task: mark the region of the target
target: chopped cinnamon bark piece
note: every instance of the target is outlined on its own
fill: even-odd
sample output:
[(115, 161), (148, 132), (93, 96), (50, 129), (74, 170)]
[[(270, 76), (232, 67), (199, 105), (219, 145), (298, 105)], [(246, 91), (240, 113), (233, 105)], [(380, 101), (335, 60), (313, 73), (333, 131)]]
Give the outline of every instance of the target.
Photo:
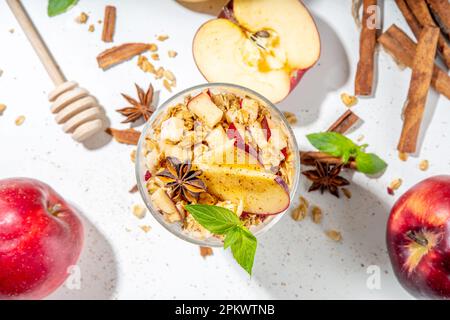
[(422, 27), (420, 23), (413, 14), (405, 0), (395, 0), (397, 6), (400, 10), (409, 26), (417, 39), (419, 38)]
[(411, 80), (406, 105), (404, 112), (404, 120), (403, 127), (398, 147), (399, 152), (412, 153), (416, 152), (417, 140), (424, 112), (426, 100), (431, 82), (433, 72), (434, 60), (440, 31), (437, 27), (427, 26), (423, 28), (417, 47), (416, 52), (414, 57)]
[[(333, 165), (337, 165), (342, 164), (342, 162), (341, 158), (334, 157), (322, 152), (310, 151), (312, 152), (300, 152), (300, 156), (301, 164), (309, 166), (312, 166), (318, 161), (322, 163)], [(356, 170), (356, 162), (354, 161), (350, 161), (343, 167)]]
[(441, 30), (450, 37), (450, 2), (447, 0), (426, 0), (431, 10), (438, 21), (441, 27)]
[(113, 66), (128, 60), (150, 49), (150, 45), (143, 43), (126, 43), (109, 49), (104, 51), (97, 56), (97, 60), (99, 67), (105, 70)]
[(375, 63), (374, 57), (377, 40), (376, 39), (376, 23), (373, 23), (373, 15), (377, 13), (371, 11), (372, 6), (377, 6), (377, 0), (363, 0), (363, 8), (362, 27), (360, 35), (360, 43), (359, 56), (360, 54), (355, 80), (355, 95), (360, 96), (372, 96), (374, 75)]
[[(436, 23), (433, 18), (428, 8), (427, 3), (423, 0), (406, 0), (406, 4), (407, 3), (411, 11), (423, 27), (428, 26), (432, 26), (437, 27)], [(450, 68), (450, 46), (444, 36), (439, 32), (438, 45), (438, 49), (443, 60), (446, 66)]]
[(328, 130), (330, 132), (336, 132), (341, 134), (345, 134), (351, 127), (357, 123), (360, 119), (357, 115), (350, 110), (347, 110), (344, 114), (333, 123)]
[(205, 257), (213, 255), (213, 251), (212, 248), (208, 247), (204, 247), (200, 246), (200, 254), (203, 258), (207, 258)]
[(120, 130), (111, 128), (109, 128), (105, 131), (109, 134), (114, 137), (116, 141), (123, 144), (136, 145), (137, 145), (141, 134), (142, 133), (138, 131), (133, 129)]
[[(383, 47), (398, 63), (407, 67), (412, 68), (415, 51), (417, 46), (415, 42), (403, 31), (394, 24), (377, 39)], [(431, 84), (438, 92), (450, 99), (450, 76), (435, 64), (434, 66)]]
[(113, 6), (109, 5), (105, 7), (104, 20), (103, 30), (102, 35), (102, 41), (107, 42), (113, 42), (113, 38), (115, 30), (116, 18), (116, 8)]

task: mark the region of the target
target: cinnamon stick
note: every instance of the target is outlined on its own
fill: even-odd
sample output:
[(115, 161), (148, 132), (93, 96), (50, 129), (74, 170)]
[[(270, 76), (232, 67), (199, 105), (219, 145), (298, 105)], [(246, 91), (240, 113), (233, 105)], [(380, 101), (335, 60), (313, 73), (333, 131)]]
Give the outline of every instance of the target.
[(413, 14), (405, 0), (395, 0), (397, 6), (401, 12), (416, 38), (417, 39), (419, 38), (422, 27), (420, 23)]
[(374, 59), (376, 43), (376, 24), (372, 16), (377, 13), (370, 10), (376, 6), (377, 6), (377, 0), (363, 0), (363, 9), (362, 26), (360, 36), (359, 63), (358, 62), (355, 80), (355, 95), (360, 96), (372, 96), (375, 67), (375, 61)]
[(124, 144), (133, 145), (137, 145), (141, 134), (142, 133), (138, 131), (133, 129), (118, 130), (118, 129), (109, 128), (105, 131), (109, 134), (114, 137), (117, 142)]
[(360, 119), (357, 115), (350, 110), (347, 110), (346, 112), (333, 123), (327, 131), (332, 132), (336, 132), (342, 134), (346, 133), (353, 125), (357, 123)]
[[(398, 63), (407, 67), (412, 68), (414, 56), (417, 45), (407, 34), (394, 24), (378, 38), (378, 41), (389, 54), (391, 54)], [(450, 99), (450, 76), (435, 64), (434, 66), (431, 84), (436, 90), (438, 92)]]
[(434, 62), (440, 32), (439, 28), (431, 26), (425, 26), (420, 36), (413, 62), (412, 74), (410, 84), (406, 105), (404, 112), (404, 123), (398, 147), (398, 151), (406, 153), (415, 153), (417, 145), (417, 140), (424, 112), (427, 97), (432, 78)]
[(113, 6), (109, 5), (105, 7), (102, 37), (102, 41), (107, 42), (113, 42), (113, 38), (115, 30), (116, 18), (116, 8)]
[(137, 55), (138, 55), (150, 49), (151, 46), (149, 44), (141, 43), (126, 43), (119, 46), (113, 47), (104, 51), (97, 56), (97, 60), (99, 67), (104, 70), (130, 59)]
[[(314, 166), (316, 161), (327, 164), (334, 165), (339, 165), (343, 163), (341, 158), (331, 156), (325, 153), (320, 152), (316, 151), (304, 152), (300, 151), (300, 158), (301, 164), (309, 166)], [(355, 161), (351, 159), (344, 167), (356, 170), (357, 166)]]
[[(406, 0), (406, 2), (411, 11), (419, 22), (422, 27), (429, 26), (438, 27), (432, 16), (425, 0)], [(450, 68), (450, 46), (444, 36), (439, 32), (438, 45), (438, 49), (441, 57), (446, 66)]]
[(441, 30), (450, 37), (450, 2), (447, 0), (427, 0), (427, 2), (431, 10), (438, 21), (441, 27)]

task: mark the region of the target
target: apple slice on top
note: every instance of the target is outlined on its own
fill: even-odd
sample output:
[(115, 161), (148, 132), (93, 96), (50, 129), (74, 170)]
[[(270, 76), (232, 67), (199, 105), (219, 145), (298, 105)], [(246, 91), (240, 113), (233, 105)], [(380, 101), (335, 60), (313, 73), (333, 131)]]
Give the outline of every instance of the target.
[(195, 167), (203, 171), (201, 177), (205, 183), (209, 192), (222, 199), (230, 200), (236, 203), (243, 199), (243, 211), (251, 214), (272, 215), (280, 213), (286, 210), (290, 203), (290, 199), (289, 188), (279, 176), (259, 170), (253, 170), (248, 168), (225, 165), (215, 165), (199, 164)]
[(273, 102), (278, 102), (285, 98), (297, 84), (304, 72), (315, 64), (320, 54), (320, 40), (318, 31), (311, 16), (303, 4), (298, 0), (285, 0), (281, 1), (265, 0), (233, 0), (227, 8), (226, 14), (220, 15), (226, 17), (208, 21), (198, 30), (193, 43), (193, 55), (199, 70), (209, 82), (225, 82), (238, 84), (255, 90)]

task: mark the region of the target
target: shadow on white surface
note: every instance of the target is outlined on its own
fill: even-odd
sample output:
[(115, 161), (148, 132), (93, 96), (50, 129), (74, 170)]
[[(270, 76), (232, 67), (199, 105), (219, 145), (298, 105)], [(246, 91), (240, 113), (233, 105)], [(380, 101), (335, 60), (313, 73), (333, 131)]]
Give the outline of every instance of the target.
[[(423, 146), (423, 143), (434, 116), (440, 97), (440, 95), (433, 90), (430, 90), (427, 98), (426, 105), (419, 134), (416, 153), (411, 156), (415, 157), (419, 157)], [(440, 98), (445, 100), (445, 97)], [(405, 100), (406, 102), (406, 95)]]
[[(66, 283), (48, 298), (52, 300), (102, 300), (111, 299), (115, 291), (117, 280), (117, 265), (114, 253), (112, 247), (102, 233), (83, 215), (82, 218), (85, 235), (85, 244), (75, 273), (71, 273)], [(78, 275), (82, 276), (79, 279)]]
[[(321, 224), (314, 224), (310, 216), (299, 222), (293, 221), (290, 216), (290, 212), (269, 232), (260, 238), (253, 278), (276, 299), (308, 299), (312, 298), (335, 299), (346, 296), (348, 287), (359, 288), (359, 292), (351, 292), (354, 296), (363, 299), (398, 295), (401, 289), (393, 277), (385, 244), (385, 228), (389, 213), (389, 206), (368, 190), (353, 183), (350, 188), (353, 195), (352, 199), (347, 199), (341, 195), (341, 200), (326, 194), (301, 192), (310, 200), (311, 205), (318, 204), (323, 211), (323, 220)], [(377, 266), (381, 273), (381, 289), (373, 292), (366, 287), (367, 269), (371, 265)], [(341, 232), (343, 239), (341, 243), (334, 242), (325, 235), (327, 229), (335, 229)], [(308, 182), (304, 180), (300, 190), (306, 190)]]
[(312, 13), (321, 37), (321, 55), (319, 60), (313, 68), (307, 71), (297, 86), (285, 100), (277, 105), (282, 110), (289, 111), (295, 113), (301, 113), (300, 121), (303, 126), (314, 122), (318, 119), (322, 105), (327, 95), (338, 90), (346, 84), (350, 75), (350, 70), (349, 59), (341, 40), (332, 27), (323, 20)]

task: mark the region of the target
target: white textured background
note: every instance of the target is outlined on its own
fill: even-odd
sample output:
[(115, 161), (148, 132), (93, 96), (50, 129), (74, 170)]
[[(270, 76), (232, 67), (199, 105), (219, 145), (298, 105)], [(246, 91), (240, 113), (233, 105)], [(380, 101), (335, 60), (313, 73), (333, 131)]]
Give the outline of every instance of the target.
[[(138, 194), (130, 195), (127, 190), (135, 183), (133, 167), (129, 161), (132, 148), (113, 142), (98, 141), (85, 146), (76, 143), (56, 125), (48, 107), (47, 94), (53, 86), (5, 3), (0, 1), (0, 68), (5, 72), (0, 79), (0, 102), (9, 106), (0, 120), (0, 178), (23, 176), (38, 178), (48, 183), (82, 211), (86, 222), (86, 246), (81, 260), (82, 290), (59, 289), (51, 298), (147, 299), (154, 298), (215, 298), (219, 299), (272, 298), (342, 298), (346, 299), (375, 298), (410, 298), (396, 281), (389, 263), (384, 243), (386, 222), (390, 208), (397, 197), (387, 196), (386, 187), (393, 178), (401, 177), (405, 182), (398, 194), (423, 178), (450, 171), (449, 131), (450, 109), (449, 101), (433, 92), (429, 96), (419, 154), (404, 163), (398, 160), (395, 149), (401, 128), (400, 114), (407, 92), (410, 70), (400, 71), (389, 56), (380, 52), (376, 98), (361, 100), (354, 110), (365, 123), (350, 135), (353, 139), (363, 134), (370, 149), (389, 161), (389, 168), (382, 177), (372, 180), (359, 173), (353, 174), (352, 199), (338, 200), (329, 195), (307, 194), (311, 202), (320, 205), (325, 213), (323, 225), (315, 225), (309, 219), (296, 223), (287, 215), (267, 234), (260, 239), (253, 276), (251, 279), (236, 265), (229, 253), (218, 250), (205, 260), (200, 257), (198, 248), (177, 239), (161, 227), (149, 216), (140, 222), (131, 214), (130, 205), (141, 202)], [(161, 65), (174, 71), (178, 80), (178, 90), (204, 82), (194, 64), (191, 52), (191, 42), (196, 30), (209, 16), (188, 10), (173, 1), (109, 0), (83, 0), (68, 13), (51, 19), (46, 16), (46, 0), (26, 0), (24, 4), (68, 78), (75, 80), (95, 94), (105, 107), (114, 127), (125, 128), (120, 122), (122, 117), (113, 110), (125, 106), (119, 92), (133, 93), (134, 81), (144, 86), (153, 78), (137, 69), (135, 60), (103, 72), (96, 65), (95, 56), (108, 46), (100, 41), (101, 27), (96, 21), (102, 19), (105, 4), (115, 4), (118, 10), (117, 30), (114, 43), (153, 41), (156, 34), (167, 33), (171, 38), (160, 45)], [(310, 0), (306, 2), (317, 22), (322, 39), (322, 55), (318, 65), (306, 75), (300, 85), (279, 107), (297, 114), (300, 120), (295, 130), (300, 147), (308, 148), (304, 134), (326, 129), (345, 109), (339, 98), (340, 92), (353, 92), (353, 79), (358, 56), (358, 33), (350, 13), (351, 1)], [(392, 0), (384, 0), (384, 28), (394, 23), (409, 31)], [(368, 265), (378, 265), (381, 269), (381, 290), (369, 290), (366, 285)], [(75, 24), (74, 19), (81, 11), (87, 12), (96, 27), (95, 33), (87, 32), (88, 25)], [(341, 230), (344, 241), (339, 244), (327, 239), (323, 231), (328, 228)], [(421, 159), (429, 159), (431, 166), (426, 173), (417, 168)], [(20, 128), (13, 125), (16, 116), (26, 115), (26, 122)], [(169, 60), (165, 53), (169, 48), (179, 52), (179, 57)], [(152, 225), (152, 231), (146, 234), (138, 227), (144, 224)], [(159, 100), (166, 100), (171, 95), (162, 89)], [(303, 195), (309, 183), (303, 181), (299, 190)]]

